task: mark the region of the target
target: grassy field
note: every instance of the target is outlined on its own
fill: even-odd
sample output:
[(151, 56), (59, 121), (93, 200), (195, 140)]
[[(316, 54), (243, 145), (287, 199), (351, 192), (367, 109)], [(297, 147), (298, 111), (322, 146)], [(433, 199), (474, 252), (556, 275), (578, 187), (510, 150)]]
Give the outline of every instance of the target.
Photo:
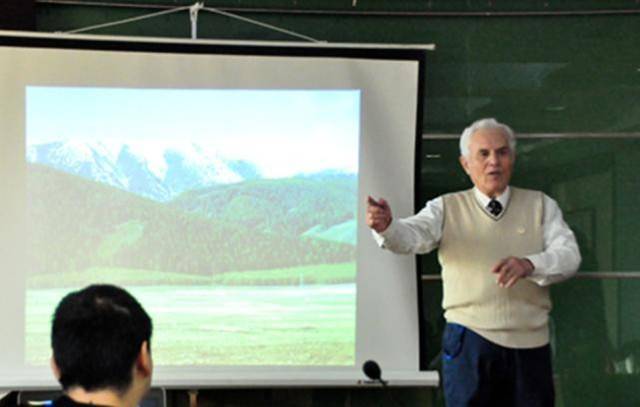
[[(152, 350), (155, 363), (165, 365), (353, 365), (355, 358), (355, 308), (356, 292), (355, 283), (336, 284), (262, 285), (255, 286), (237, 285), (237, 279), (231, 285), (196, 285), (194, 280), (188, 285), (130, 286), (130, 291), (139, 299), (154, 320), (154, 335), (152, 339)], [(30, 364), (47, 364), (50, 353), (49, 339), (50, 319), (55, 305), (69, 289), (63, 288), (30, 288), (27, 293), (26, 316), (26, 358)]]
[(212, 277), (213, 284), (232, 285), (297, 285), (320, 284), (337, 284), (354, 282), (356, 277), (356, 272), (355, 263), (339, 263), (337, 264), (330, 264), (314, 265), (282, 269), (263, 270), (244, 272), (232, 272), (216, 275)]
[(180, 285), (296, 285), (321, 284), (338, 284), (354, 282), (356, 275), (356, 266), (354, 262), (347, 263), (325, 264), (286, 268), (236, 272), (231, 272), (209, 276), (180, 273), (163, 272), (152, 270), (106, 267), (95, 267), (79, 272), (69, 272), (33, 275), (28, 278), (27, 284), (29, 288), (46, 288), (79, 287), (98, 282), (108, 282), (112, 284), (131, 286)]

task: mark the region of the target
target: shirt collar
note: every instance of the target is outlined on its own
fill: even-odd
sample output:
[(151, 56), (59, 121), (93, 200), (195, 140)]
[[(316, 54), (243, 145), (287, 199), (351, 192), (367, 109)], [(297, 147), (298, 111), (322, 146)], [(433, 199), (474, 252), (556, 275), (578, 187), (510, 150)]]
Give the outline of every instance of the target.
[[(481, 192), (478, 188), (474, 186), (473, 191), (475, 197), (482, 207), (488, 212), (487, 206), (491, 199), (491, 198)], [(499, 201), (503, 208), (506, 208), (509, 201), (510, 196), (511, 192), (508, 185), (504, 192), (500, 195), (495, 197), (496, 200)]]

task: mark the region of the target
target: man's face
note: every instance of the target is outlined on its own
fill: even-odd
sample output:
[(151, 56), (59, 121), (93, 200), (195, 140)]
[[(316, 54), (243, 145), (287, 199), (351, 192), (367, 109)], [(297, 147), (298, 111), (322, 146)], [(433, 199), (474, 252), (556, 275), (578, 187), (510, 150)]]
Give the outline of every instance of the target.
[(469, 157), (461, 156), (460, 161), (464, 169), (471, 179), (473, 183), (481, 192), (490, 197), (494, 197), (504, 192), (510, 181), (515, 155), (510, 149), (506, 136), (500, 129), (479, 129), (471, 137), (469, 145)]

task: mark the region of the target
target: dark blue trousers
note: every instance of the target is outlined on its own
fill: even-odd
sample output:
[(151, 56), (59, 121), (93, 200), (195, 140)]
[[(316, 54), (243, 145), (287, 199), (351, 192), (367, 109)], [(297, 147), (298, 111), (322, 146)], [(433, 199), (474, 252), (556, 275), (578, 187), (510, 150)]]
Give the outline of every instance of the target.
[(443, 334), (443, 382), (446, 406), (451, 407), (483, 406), (492, 407), (554, 407), (554, 394), (550, 345), (537, 348), (521, 349), (507, 348), (493, 343), (461, 325), (448, 323)]

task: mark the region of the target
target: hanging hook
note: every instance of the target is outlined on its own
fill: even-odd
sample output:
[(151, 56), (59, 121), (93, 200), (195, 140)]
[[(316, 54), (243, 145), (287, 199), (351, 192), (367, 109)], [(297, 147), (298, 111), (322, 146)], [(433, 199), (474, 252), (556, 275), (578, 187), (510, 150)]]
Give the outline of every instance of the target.
[(190, 5), (189, 10), (191, 25), (191, 38), (193, 39), (197, 39), (197, 34), (198, 14), (199, 10), (203, 9), (204, 5), (204, 2), (196, 2), (191, 7)]

